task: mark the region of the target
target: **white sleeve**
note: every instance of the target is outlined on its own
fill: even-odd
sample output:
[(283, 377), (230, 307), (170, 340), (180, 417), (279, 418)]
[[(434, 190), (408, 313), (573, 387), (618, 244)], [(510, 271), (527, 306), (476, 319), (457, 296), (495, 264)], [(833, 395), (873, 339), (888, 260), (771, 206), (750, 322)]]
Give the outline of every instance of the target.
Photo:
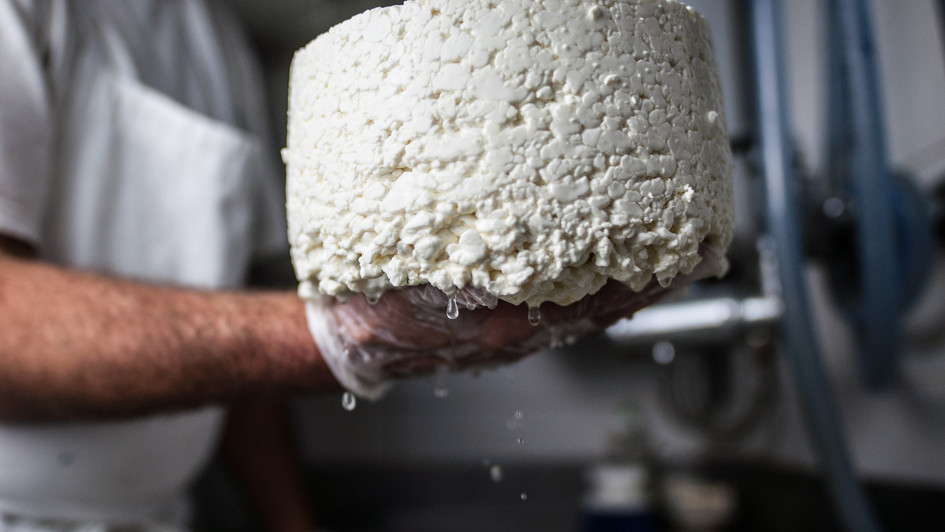
[(0, 78), (0, 233), (38, 244), (42, 213), (53, 164), (53, 124), (52, 95), (44, 65), (50, 58), (41, 38), (39, 8), (31, 2), (21, 1), (0, 1), (0, 64), (4, 67)]

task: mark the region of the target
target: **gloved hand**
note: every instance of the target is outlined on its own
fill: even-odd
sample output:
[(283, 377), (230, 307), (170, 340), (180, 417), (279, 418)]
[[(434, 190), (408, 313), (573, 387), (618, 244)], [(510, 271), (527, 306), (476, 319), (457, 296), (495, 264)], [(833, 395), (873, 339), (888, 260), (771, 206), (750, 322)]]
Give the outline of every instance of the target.
[(429, 284), (385, 292), (373, 305), (361, 294), (343, 303), (334, 300), (307, 303), (306, 308), (310, 330), (325, 359), (338, 381), (347, 389), (362, 397), (373, 399), (381, 397), (391, 385), (393, 379), (429, 374), (443, 366), (453, 370), (500, 365), (514, 361), (550, 345), (603, 330), (620, 318), (627, 317), (658, 300), (672, 290), (708, 276), (718, 274), (725, 260), (704, 246), (700, 250), (704, 259), (691, 274), (678, 276), (668, 288), (653, 281), (639, 293), (612, 279), (599, 291), (567, 307), (545, 302), (535, 313), (523, 305), (515, 306), (474, 289), (459, 290), (452, 298)]

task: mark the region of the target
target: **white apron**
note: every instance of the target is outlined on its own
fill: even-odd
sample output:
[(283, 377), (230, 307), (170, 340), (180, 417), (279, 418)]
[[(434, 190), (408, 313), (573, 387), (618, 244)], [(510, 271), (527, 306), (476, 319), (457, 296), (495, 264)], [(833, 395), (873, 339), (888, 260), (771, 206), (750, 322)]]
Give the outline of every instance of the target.
[[(250, 258), (260, 245), (259, 225), (260, 199), (265, 198), (268, 217), (278, 217), (278, 194), (261, 181), (260, 147), (254, 137), (222, 120), (197, 112), (140, 81), (142, 68), (173, 68), (174, 62), (141, 64), (149, 50), (134, 50), (135, 43), (124, 42), (130, 27), (119, 18), (103, 23), (94, 16), (105, 4), (89, 2), (84, 13), (64, 11), (70, 30), (67, 46), (75, 46), (58, 104), (56, 152), (39, 247), (43, 258), (57, 263), (132, 278), (210, 288), (236, 287), (243, 281)], [(0, 530), (108, 530), (110, 526), (136, 525), (136, 530), (185, 530), (187, 518), (186, 490), (214, 449), (223, 412), (218, 407), (131, 421), (28, 426), (0, 424)], [(205, 102), (217, 116), (238, 107), (229, 99), (228, 74), (214, 65), (214, 55), (240, 52), (222, 49), (211, 36), (219, 21), (197, 2), (183, 1), (173, 7), (134, 1), (135, 7), (162, 13), (179, 7), (187, 24), (184, 35), (201, 46), (188, 52), (199, 83), (224, 102)], [(267, 231), (269, 242), (286, 240), (277, 223)], [(181, 84), (181, 94), (201, 94)]]

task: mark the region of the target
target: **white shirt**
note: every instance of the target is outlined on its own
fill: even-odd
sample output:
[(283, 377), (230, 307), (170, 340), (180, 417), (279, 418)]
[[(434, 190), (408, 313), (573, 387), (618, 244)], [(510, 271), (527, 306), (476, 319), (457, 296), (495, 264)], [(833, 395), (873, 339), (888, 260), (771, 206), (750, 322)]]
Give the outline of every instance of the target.
[[(242, 282), (252, 255), (286, 250), (279, 185), (263, 143), (267, 138), (260, 78), (231, 14), (196, 0), (85, 0), (81, 2), (0, 0), (0, 187), (0, 232), (34, 243), (43, 259), (63, 265), (139, 279), (210, 288), (236, 287)], [(125, 521), (166, 524), (180, 523), (179, 504), (187, 486), (211, 454), (222, 415), (218, 408), (131, 421), (39, 426), (0, 425), (0, 514), (106, 522)]]

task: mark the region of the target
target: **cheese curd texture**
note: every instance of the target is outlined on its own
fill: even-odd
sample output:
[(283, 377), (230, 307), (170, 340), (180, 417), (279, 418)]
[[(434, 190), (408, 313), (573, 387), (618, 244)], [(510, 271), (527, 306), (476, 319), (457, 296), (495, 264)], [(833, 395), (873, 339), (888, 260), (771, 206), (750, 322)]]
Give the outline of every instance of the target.
[(664, 286), (699, 263), (701, 242), (723, 250), (731, 240), (733, 222), (730, 153), (708, 23), (684, 4), (662, 0), (421, 0), (368, 11), (339, 24), (297, 52), (291, 65), (287, 149), (287, 206), (291, 255), (304, 299), (332, 296), (343, 300), (359, 292), (371, 299), (393, 288), (429, 283), (448, 294), (473, 287), (515, 304), (570, 303), (598, 290), (612, 277), (639, 291), (654, 278)]

